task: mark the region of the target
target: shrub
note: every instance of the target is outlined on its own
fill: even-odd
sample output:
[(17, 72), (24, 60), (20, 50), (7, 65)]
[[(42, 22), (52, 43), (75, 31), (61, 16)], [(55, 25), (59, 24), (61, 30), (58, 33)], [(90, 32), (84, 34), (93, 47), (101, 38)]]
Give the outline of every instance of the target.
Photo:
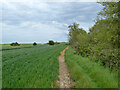
[(15, 43), (12, 43), (9, 45), (14, 46), (20, 46), (20, 43), (19, 45), (16, 41)]
[(50, 40), (48, 44), (50, 45), (54, 45), (55, 44), (54, 41)]
[(36, 46), (38, 44), (35, 42), (34, 41), (33, 46)]
[(56, 43), (53, 43), (57, 45), (61, 43), (59, 42), (55, 42)]

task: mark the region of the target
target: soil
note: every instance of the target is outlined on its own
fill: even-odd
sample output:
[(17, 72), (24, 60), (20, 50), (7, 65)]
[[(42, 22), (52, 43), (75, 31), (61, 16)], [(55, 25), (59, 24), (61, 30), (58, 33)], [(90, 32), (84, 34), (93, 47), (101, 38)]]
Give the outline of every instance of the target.
[(66, 49), (69, 49), (69, 47), (65, 48), (61, 53), (61, 55), (59, 57), (59, 74), (57, 84), (59, 88), (70, 88), (73, 83), (71, 79), (70, 80), (70, 75), (69, 71), (65, 62), (64, 56), (65, 52)]

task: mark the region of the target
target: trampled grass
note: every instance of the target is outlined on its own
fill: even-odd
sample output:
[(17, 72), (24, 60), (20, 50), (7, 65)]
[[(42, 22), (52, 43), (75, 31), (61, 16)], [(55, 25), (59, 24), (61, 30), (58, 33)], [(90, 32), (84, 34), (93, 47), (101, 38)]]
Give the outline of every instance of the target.
[(74, 54), (74, 50), (70, 48), (70, 49), (66, 51), (65, 57), (66, 61), (67, 64), (69, 69), (70, 69), (71, 78), (75, 81), (75, 86), (73, 87), (78, 88), (118, 88), (118, 73), (117, 71), (109, 72), (111, 71), (107, 68), (106, 68), (99, 63), (94, 62), (91, 58), (83, 57), (79, 55)]
[[(25, 46), (16, 47), (6, 46), (3, 48), (2, 55), (2, 87), (5, 88), (46, 88), (57, 87), (56, 85), (56, 81), (58, 77), (59, 72), (58, 57), (59, 56), (61, 51), (67, 46), (63, 45), (56, 45), (52, 46), (46, 45), (40, 45), (36, 46), (28, 45), (30, 46), (25, 45)], [(17, 49), (18, 48), (20, 49)]]

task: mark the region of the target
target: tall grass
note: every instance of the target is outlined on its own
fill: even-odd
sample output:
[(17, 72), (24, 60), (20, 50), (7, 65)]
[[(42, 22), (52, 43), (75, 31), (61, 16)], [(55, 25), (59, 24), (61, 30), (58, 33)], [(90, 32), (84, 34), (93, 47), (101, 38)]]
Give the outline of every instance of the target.
[(66, 51), (65, 57), (66, 61), (67, 64), (69, 69), (70, 69), (71, 78), (75, 81), (75, 86), (73, 87), (78, 88), (118, 88), (118, 72), (116, 71), (112, 71), (112, 72), (108, 69), (110, 68), (106, 68), (99, 63), (99, 62), (97, 63), (92, 60), (92, 58), (84, 57), (83, 57), (79, 55), (74, 54), (74, 50), (70, 48), (70, 49)]

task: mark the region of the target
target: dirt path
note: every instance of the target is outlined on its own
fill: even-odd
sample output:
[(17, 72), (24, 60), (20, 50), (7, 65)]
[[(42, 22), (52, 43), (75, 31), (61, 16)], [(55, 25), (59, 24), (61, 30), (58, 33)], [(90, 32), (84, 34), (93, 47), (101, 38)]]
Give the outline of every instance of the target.
[(59, 74), (57, 84), (59, 88), (70, 88), (71, 84), (72, 84), (72, 80), (70, 78), (69, 72), (67, 68), (67, 66), (64, 59), (64, 54), (66, 49), (69, 49), (69, 47), (68, 47), (62, 51), (60, 56), (59, 57)]

